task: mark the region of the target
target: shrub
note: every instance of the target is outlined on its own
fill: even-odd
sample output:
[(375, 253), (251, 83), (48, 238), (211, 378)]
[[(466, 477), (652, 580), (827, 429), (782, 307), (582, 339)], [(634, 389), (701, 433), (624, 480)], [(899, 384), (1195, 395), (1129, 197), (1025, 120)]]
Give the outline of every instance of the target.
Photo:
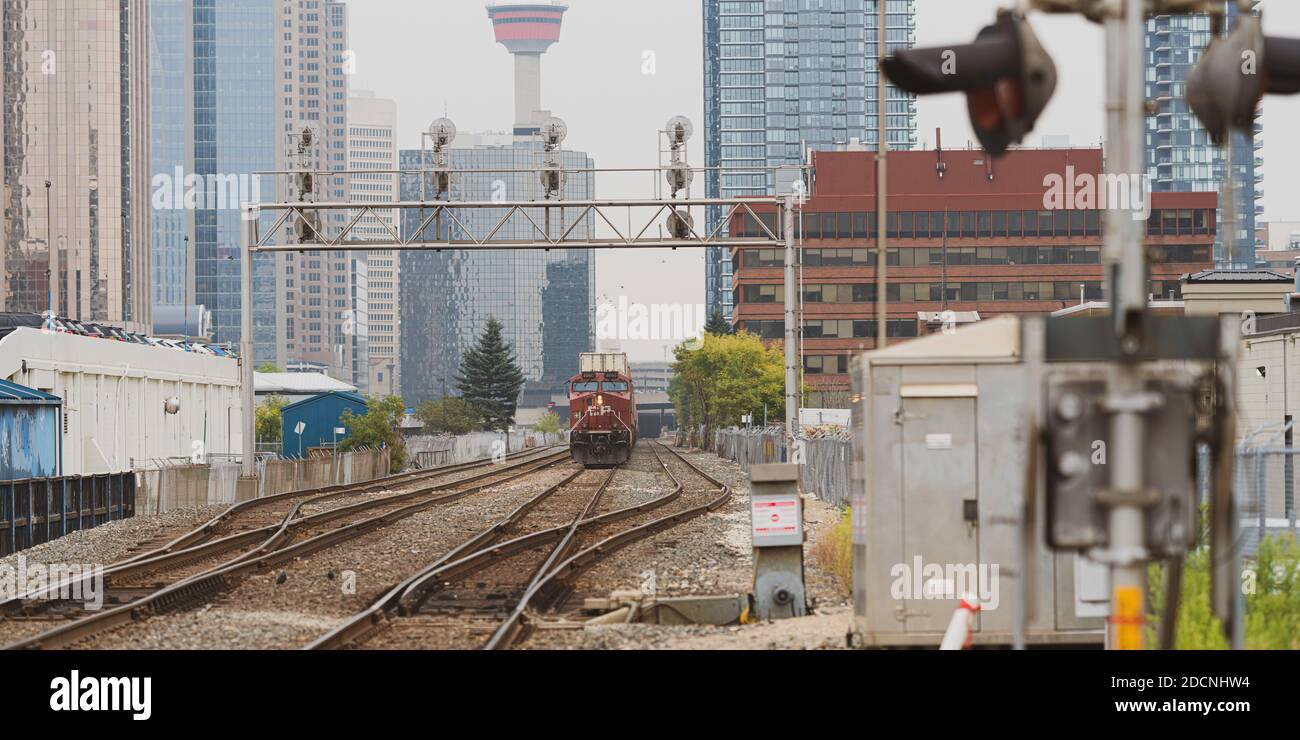
[(812, 544), (812, 556), (821, 568), (833, 574), (846, 594), (852, 594), (852, 534), (851, 511), (846, 509), (838, 521)]

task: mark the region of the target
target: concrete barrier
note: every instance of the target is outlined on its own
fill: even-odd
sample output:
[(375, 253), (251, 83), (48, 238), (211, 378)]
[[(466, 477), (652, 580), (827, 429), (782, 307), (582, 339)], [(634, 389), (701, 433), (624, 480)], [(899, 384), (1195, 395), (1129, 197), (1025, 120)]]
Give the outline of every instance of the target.
[(135, 502), (138, 512), (158, 514), (177, 509), (231, 504), (253, 498), (325, 487), (330, 485), (360, 483), (389, 475), (389, 451), (372, 449), (342, 453), (338, 457), (324, 456), (298, 460), (275, 459), (259, 463), (259, 477), (257, 482), (240, 480), (240, 464), (232, 462), (216, 462), (201, 465), (191, 464), (169, 465), (161, 468), (136, 471), (137, 485)]

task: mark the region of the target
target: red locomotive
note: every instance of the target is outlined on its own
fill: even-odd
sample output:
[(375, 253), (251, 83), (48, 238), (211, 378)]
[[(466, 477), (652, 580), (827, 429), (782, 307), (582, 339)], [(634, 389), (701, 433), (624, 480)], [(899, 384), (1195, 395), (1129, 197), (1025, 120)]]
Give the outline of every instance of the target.
[(570, 431), (571, 458), (589, 468), (604, 468), (617, 466), (627, 461), (637, 440), (637, 417), (635, 396), (626, 355), (619, 353), (582, 353), (580, 357), (580, 372), (569, 381)]

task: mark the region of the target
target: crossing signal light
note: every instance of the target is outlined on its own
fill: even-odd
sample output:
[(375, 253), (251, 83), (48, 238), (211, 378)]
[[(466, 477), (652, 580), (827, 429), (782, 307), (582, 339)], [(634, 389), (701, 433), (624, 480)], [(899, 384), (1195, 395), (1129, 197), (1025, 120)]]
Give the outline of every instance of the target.
[(1300, 39), (1264, 36), (1261, 17), (1250, 14), (1239, 16), (1235, 28), (1226, 36), (1213, 38), (1187, 79), (1186, 102), (1217, 144), (1225, 141), (1233, 128), (1251, 136), (1258, 107), (1265, 93), (1292, 94), (1300, 91)]
[(1021, 13), (1002, 9), (995, 23), (982, 29), (973, 44), (900, 50), (883, 60), (882, 68), (888, 79), (901, 89), (920, 95), (954, 92), (965, 92), (973, 128), (984, 149), (994, 155), (1002, 155), (1012, 143), (1019, 143), (1032, 129), (1054, 92), (1057, 80), (1056, 67)]

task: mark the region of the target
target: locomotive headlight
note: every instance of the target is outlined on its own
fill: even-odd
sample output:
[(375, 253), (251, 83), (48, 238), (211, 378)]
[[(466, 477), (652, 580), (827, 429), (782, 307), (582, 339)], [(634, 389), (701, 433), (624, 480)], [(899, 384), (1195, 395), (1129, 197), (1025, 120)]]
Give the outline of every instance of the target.
[(596, 405), (599, 406), (604, 406), (603, 395), (597, 395), (596, 400)]

